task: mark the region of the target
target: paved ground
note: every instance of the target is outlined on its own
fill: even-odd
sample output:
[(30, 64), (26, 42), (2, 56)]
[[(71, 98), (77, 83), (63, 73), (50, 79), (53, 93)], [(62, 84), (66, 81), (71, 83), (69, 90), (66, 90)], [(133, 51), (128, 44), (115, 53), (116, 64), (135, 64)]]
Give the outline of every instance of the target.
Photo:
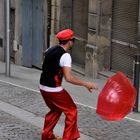
[[(1, 72), (0, 79), (0, 140), (40, 140), (41, 134), (41, 129), (43, 125), (43, 118), (48, 109), (45, 104), (38, 90), (37, 86), (37, 82), (33, 81), (38, 78), (39, 71), (34, 70), (15, 66), (11, 78), (5, 77), (2, 70), (3, 68), (0, 62), (0, 68)], [(74, 90), (77, 96), (72, 95), (77, 103), (78, 111), (79, 111), (78, 116), (79, 120), (78, 123), (79, 129), (82, 135), (81, 140), (136, 140), (140, 140), (140, 118), (139, 113), (133, 113), (129, 114), (128, 118), (126, 118), (120, 121), (113, 122), (101, 120), (97, 115), (95, 111), (96, 111), (97, 94), (93, 100), (93, 95), (84, 95), (85, 101), (83, 101), (83, 98), (81, 99), (78, 98), (79, 95), (83, 96), (83, 89), (64, 83), (64, 84), (72, 94)], [(63, 130), (62, 130), (64, 123), (64, 116), (63, 114), (55, 130), (56, 133), (62, 135)], [(100, 81), (96, 79), (95, 81), (99, 82), (102, 86), (104, 81)]]
[(39, 140), (40, 138), (40, 129), (37, 127), (25, 122), (25, 121), (20, 120), (22, 119), (17, 119), (17, 118), (3, 111), (0, 111), (0, 125), (1, 123), (0, 128), (0, 140)]

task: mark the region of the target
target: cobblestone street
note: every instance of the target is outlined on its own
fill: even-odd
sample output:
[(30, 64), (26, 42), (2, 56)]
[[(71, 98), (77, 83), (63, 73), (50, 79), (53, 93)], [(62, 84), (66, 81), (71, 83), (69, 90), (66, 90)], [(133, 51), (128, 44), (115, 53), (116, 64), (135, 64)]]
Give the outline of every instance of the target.
[[(108, 121), (104, 121), (99, 118), (95, 112), (95, 110), (90, 108), (79, 105), (78, 106), (77, 104), (79, 113), (78, 112), (79, 123), (78, 121), (80, 132), (83, 134), (89, 136), (94, 140), (126, 140), (139, 140), (140, 138), (140, 132), (139, 134), (140, 127), (140, 123), (132, 120), (124, 119), (120, 121), (112, 122)], [(48, 110), (39, 92), (15, 86), (7, 83), (1, 82), (0, 83), (0, 100), (3, 102), (10, 104), (19, 108), (22, 110), (24, 110), (34, 114), (39, 117), (44, 117), (45, 114)], [(35, 126), (27, 122), (17, 118), (5, 112), (1, 111), (0, 112), (0, 140), (40, 140), (41, 136), (41, 128)], [(59, 122), (59, 125), (64, 125), (63, 120), (64, 122), (64, 116), (63, 114)]]
[(0, 140), (40, 140), (40, 128), (34, 126), (21, 120), (20, 120), (13, 116), (9, 114), (2, 111), (0, 111)]

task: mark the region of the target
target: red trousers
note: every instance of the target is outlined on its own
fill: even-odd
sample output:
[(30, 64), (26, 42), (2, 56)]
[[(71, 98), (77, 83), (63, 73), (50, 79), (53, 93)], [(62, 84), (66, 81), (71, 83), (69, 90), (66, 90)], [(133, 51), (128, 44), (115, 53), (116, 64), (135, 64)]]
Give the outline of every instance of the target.
[(51, 140), (55, 137), (53, 133), (53, 129), (58, 121), (63, 111), (63, 114), (64, 112), (66, 118), (65, 119), (65, 126), (62, 140), (75, 140), (75, 139), (80, 137), (80, 135), (77, 126), (77, 108), (75, 104), (70, 96), (66, 90), (63, 90), (59, 92), (48, 92), (41, 90), (41, 93), (47, 105), (50, 109), (50, 112), (47, 113), (45, 117), (44, 130), (43, 128), (42, 136), (42, 140)]

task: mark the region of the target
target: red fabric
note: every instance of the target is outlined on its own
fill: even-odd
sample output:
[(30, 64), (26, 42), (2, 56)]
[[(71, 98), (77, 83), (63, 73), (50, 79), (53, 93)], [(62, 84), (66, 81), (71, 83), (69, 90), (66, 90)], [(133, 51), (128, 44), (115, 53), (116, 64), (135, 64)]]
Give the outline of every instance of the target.
[(119, 72), (113, 76), (109, 78), (107, 82), (99, 95), (97, 107), (96, 113), (103, 119), (108, 120), (114, 121), (116, 120), (120, 120), (124, 118), (132, 109), (134, 105), (136, 98), (136, 91), (132, 84), (129, 80), (122, 72)]
[(65, 29), (65, 30), (60, 31), (56, 36), (58, 39), (64, 41), (62, 40), (67, 40), (72, 38), (74, 36), (74, 32), (73, 31), (69, 29)]
[(62, 140), (73, 140), (80, 137), (80, 135), (77, 126), (77, 108), (75, 104), (70, 96), (66, 90), (63, 90), (59, 92), (50, 92), (42, 91), (41, 89), (41, 93), (47, 105), (50, 109), (50, 112), (47, 113), (45, 117), (44, 130), (43, 128), (42, 136), (42, 140), (50, 140), (54, 138), (53, 129), (58, 121), (63, 111), (66, 117), (65, 122), (65, 126)]

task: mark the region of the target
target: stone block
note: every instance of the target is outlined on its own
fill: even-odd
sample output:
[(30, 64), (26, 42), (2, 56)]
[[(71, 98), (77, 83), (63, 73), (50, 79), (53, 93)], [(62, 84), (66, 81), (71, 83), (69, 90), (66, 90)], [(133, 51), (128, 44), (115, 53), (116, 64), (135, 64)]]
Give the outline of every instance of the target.
[(60, 15), (61, 25), (61, 29), (70, 28), (71, 28), (72, 19), (72, 15), (71, 8), (63, 7), (61, 12)]
[(88, 43), (94, 45), (96, 45), (96, 30), (88, 30)]
[(102, 36), (106, 37), (106, 38), (110, 39), (111, 35), (111, 15), (107, 15), (109, 16), (104, 16), (100, 17), (100, 30), (99, 34)]
[(97, 0), (89, 0), (89, 12), (92, 13), (97, 13)]
[(76, 39), (76, 40), (73, 47), (71, 52), (72, 54), (72, 56), (73, 62), (81, 66), (81, 67), (85, 65), (85, 48), (86, 42), (84, 40)]
[(112, 0), (101, 0), (100, 7), (101, 5), (100, 9), (101, 8), (100, 12), (102, 12), (99, 14), (104, 15), (108, 15), (112, 14)]
[(72, 7), (72, 0), (61, 0), (61, 6), (64, 7), (70, 7), (68, 8)]
[(95, 14), (89, 14), (88, 22), (88, 26), (90, 29), (94, 29), (94, 31), (97, 27), (97, 15)]
[(86, 48), (86, 52), (85, 65), (85, 75), (92, 78), (97, 78), (98, 70), (97, 54), (97, 47), (92, 45), (87, 44)]

